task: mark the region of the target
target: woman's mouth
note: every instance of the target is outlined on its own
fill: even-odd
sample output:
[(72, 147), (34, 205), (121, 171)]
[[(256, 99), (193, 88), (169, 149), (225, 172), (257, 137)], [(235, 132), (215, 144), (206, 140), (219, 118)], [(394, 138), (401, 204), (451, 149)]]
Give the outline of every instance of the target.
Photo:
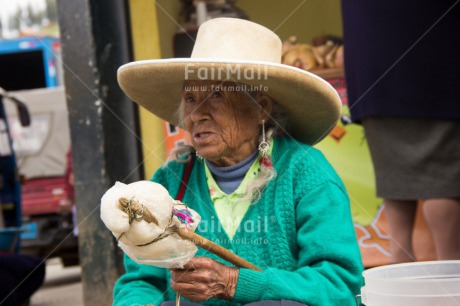
[(203, 132), (199, 133), (196, 133), (194, 136), (194, 141), (198, 143), (205, 141), (206, 139), (210, 137), (212, 133), (208, 132)]

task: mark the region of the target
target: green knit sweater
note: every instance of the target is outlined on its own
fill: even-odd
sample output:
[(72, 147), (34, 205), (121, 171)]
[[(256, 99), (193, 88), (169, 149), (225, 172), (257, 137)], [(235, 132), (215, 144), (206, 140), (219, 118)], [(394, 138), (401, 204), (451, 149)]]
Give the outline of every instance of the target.
[[(228, 249), (261, 268), (263, 272), (240, 269), (236, 292), (232, 301), (210, 300), (202, 304), (209, 305), (238, 305), (261, 300), (292, 300), (302, 302), (311, 306), (344, 305), (354, 305), (354, 298), (362, 284), (362, 268), (361, 259), (350, 214), (349, 202), (344, 185), (320, 151), (286, 137), (280, 137), (275, 139), (272, 160), (278, 174), (276, 179), (267, 185), (259, 201), (249, 208), (232, 240), (230, 240), (220, 224), (209, 195), (203, 162), (196, 159), (183, 201), (201, 215), (202, 220), (196, 232)], [(118, 280), (114, 289), (114, 305), (141, 305), (152, 304), (157, 305), (166, 300), (174, 300), (176, 294), (169, 285), (169, 270), (138, 264), (125, 256), (126, 273)], [(164, 168), (158, 170), (152, 180), (165, 186), (173, 197), (177, 194), (186, 163), (171, 162)], [(199, 248), (197, 256), (206, 256), (222, 262), (220, 258)]]

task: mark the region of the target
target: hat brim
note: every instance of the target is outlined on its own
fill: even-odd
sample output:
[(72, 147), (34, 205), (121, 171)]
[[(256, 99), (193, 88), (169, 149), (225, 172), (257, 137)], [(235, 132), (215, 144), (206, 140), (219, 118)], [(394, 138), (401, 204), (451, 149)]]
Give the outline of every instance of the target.
[(210, 71), (223, 71), (231, 65), (235, 65), (245, 71), (262, 71), (257, 77), (225, 81), (235, 81), (259, 88), (263, 88), (263, 92), (271, 97), (288, 112), (288, 124), (287, 131), (289, 135), (302, 142), (312, 145), (317, 143), (326, 136), (338, 121), (341, 110), (341, 100), (334, 88), (327, 82), (321, 78), (304, 70), (281, 64), (252, 61), (211, 60), (187, 58), (176, 58), (168, 59), (137, 61), (123, 65), (118, 70), (118, 81), (122, 89), (129, 98), (157, 116), (175, 125), (179, 125), (178, 109), (181, 102), (183, 85), (185, 80), (201, 80), (199, 73), (185, 73), (187, 68), (189, 72), (191, 67), (206, 69)]

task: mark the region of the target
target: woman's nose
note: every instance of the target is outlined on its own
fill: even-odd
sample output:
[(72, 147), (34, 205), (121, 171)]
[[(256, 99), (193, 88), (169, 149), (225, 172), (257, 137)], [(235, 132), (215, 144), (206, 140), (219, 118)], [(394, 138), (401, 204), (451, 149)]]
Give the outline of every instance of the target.
[(210, 116), (209, 111), (209, 106), (207, 101), (207, 97), (203, 97), (205, 98), (199, 100), (194, 106), (190, 115), (192, 121), (197, 122), (209, 119)]

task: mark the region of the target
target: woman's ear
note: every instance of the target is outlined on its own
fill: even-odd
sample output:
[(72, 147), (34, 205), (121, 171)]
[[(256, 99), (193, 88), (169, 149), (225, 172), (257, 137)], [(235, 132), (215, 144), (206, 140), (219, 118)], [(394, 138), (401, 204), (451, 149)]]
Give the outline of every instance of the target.
[(273, 101), (269, 96), (262, 94), (258, 102), (260, 106), (260, 119), (263, 120), (267, 121), (270, 117), (272, 110)]

